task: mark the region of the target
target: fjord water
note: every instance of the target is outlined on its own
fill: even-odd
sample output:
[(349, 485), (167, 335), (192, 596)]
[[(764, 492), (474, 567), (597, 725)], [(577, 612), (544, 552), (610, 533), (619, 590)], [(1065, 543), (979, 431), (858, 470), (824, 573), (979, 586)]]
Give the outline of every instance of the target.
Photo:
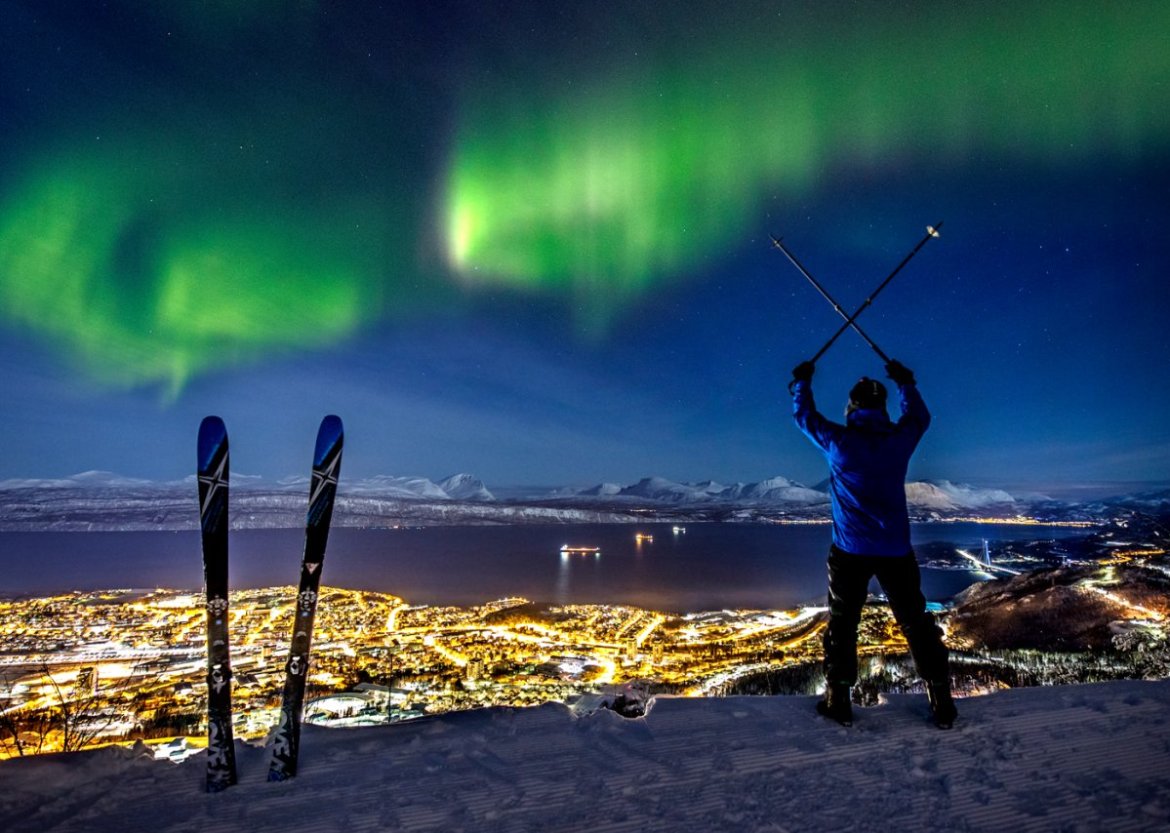
[[(323, 585), (388, 592), (415, 604), (471, 605), (507, 596), (521, 596), (537, 602), (625, 604), (679, 612), (740, 608), (790, 608), (824, 599), (825, 559), (831, 533), (829, 525), (720, 524), (698, 523), (676, 533), (670, 524), (475, 526), (392, 529), (333, 529), (323, 571)], [(130, 588), (198, 589), (203, 583), (197, 532), (0, 532), (0, 593), (42, 595), (71, 590)], [(296, 584), (304, 534), (290, 530), (233, 530), (230, 540), (230, 578), (233, 589)], [(1083, 534), (1083, 530), (957, 523), (914, 525), (914, 543), (945, 542), (978, 552), (983, 540), (1031, 540)], [(977, 579), (968, 570), (923, 570), (924, 591), (929, 599), (944, 601)], [(561, 554), (561, 546), (598, 548), (598, 554)], [(653, 540), (636, 540), (636, 533), (652, 536)]]

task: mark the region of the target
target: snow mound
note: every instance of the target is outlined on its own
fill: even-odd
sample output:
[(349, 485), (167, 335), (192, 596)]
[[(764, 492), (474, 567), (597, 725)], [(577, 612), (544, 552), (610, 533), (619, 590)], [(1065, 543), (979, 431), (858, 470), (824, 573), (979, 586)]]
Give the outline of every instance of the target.
[(240, 784), (218, 795), (203, 793), (205, 759), (199, 754), (178, 765), (152, 759), (142, 750), (114, 749), (0, 762), (0, 828), (9, 833), (234, 831), (341, 830), (450, 831), (669, 831), (679, 833), (722, 831), (845, 831), (1166, 830), (1170, 811), (1170, 783), (1163, 775), (1170, 741), (1170, 680), (1012, 690), (959, 701), (960, 718), (954, 730), (944, 733), (927, 724), (923, 695), (890, 695), (877, 707), (858, 709), (853, 729), (844, 729), (814, 715), (812, 697), (658, 698), (646, 718), (626, 719), (605, 708), (578, 718), (562, 705), (478, 710), (380, 727), (340, 730), (304, 727), (300, 774), (286, 783), (268, 784), (265, 750), (238, 745)]

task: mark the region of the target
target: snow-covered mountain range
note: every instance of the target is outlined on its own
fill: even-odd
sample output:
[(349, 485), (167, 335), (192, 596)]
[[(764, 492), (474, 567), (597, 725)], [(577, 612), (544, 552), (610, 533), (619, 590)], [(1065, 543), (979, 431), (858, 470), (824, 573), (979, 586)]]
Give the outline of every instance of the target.
[(805, 506), (825, 503), (828, 498), (827, 493), (809, 488), (783, 477), (775, 477), (756, 483), (726, 485), (710, 480), (692, 484), (675, 482), (661, 477), (647, 477), (630, 486), (622, 487), (611, 484), (604, 484), (579, 492), (578, 496), (594, 496), (608, 498), (625, 498), (671, 504), (731, 503), (788, 505), (793, 504)]
[[(334, 523), (342, 527), (380, 527), (397, 525), (628, 522), (824, 520), (829, 515), (827, 484), (810, 487), (781, 476), (751, 483), (681, 482), (650, 476), (630, 485), (603, 483), (588, 487), (535, 489), (516, 496), (499, 499), (479, 478), (462, 472), (436, 481), (424, 477), (384, 476), (341, 480)], [(196, 528), (195, 477), (169, 482), (157, 482), (92, 471), (61, 479), (16, 479), (0, 481), (0, 531), (73, 530), (176, 530)], [(974, 516), (1011, 518), (1023, 515), (1050, 520), (1094, 519), (1128, 511), (1170, 512), (1170, 490), (1154, 490), (1085, 503), (1054, 500), (1041, 494), (1015, 495), (998, 488), (982, 488), (940, 480), (907, 483), (907, 498), (916, 520), (927, 520)], [(255, 528), (296, 527), (302, 523), (307, 500), (308, 478), (273, 480), (233, 473), (231, 487), (233, 526)]]

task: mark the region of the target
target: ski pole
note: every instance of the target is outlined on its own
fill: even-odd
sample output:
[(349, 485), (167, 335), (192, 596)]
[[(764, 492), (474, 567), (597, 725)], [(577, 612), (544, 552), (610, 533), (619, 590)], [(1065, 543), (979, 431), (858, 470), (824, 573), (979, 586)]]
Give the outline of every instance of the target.
[(886, 364), (890, 362), (889, 358), (880, 348), (849, 316), (840, 305), (828, 292), (804, 267), (782, 242), (781, 239), (771, 236), (772, 241), (775, 247), (780, 250), (801, 273), (818, 291), (822, 296), (847, 323), (870, 347)]
[(943, 222), (931, 226), (927, 226), (926, 234), (895, 268), (846, 321), (815, 355), (810, 361), (814, 364), (853, 323), (858, 316), (870, 305), (877, 296), (930, 239), (940, 236), (938, 231)]

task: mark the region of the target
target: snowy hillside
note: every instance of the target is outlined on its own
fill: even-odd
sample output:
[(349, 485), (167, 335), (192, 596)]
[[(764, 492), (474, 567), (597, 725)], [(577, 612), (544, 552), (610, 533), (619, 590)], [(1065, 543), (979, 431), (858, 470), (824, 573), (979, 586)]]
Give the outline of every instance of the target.
[(977, 510), (1000, 509), (1007, 511), (1015, 509), (1018, 501), (1008, 492), (997, 489), (980, 489), (965, 485), (958, 485), (945, 480), (935, 482), (924, 481), (908, 483), (906, 489), (908, 503), (913, 508), (943, 512), (952, 512), (966, 510)]
[(221, 833), (344, 831), (554, 831), (558, 833), (677, 833), (847, 831), (1013, 831), (1170, 831), (1170, 782), (1164, 777), (1170, 740), (1170, 680), (1014, 690), (959, 701), (960, 721), (947, 733), (927, 725), (922, 696), (892, 695), (878, 707), (859, 709), (853, 729), (844, 729), (815, 716), (811, 697), (743, 697), (720, 699), (658, 699), (646, 717), (629, 720), (604, 710), (578, 717), (562, 706), (474, 711), (379, 727), (342, 730), (305, 727), (300, 775), (286, 783), (268, 784), (263, 749), (239, 747), (240, 784), (219, 795), (203, 793), (204, 759), (199, 754), (178, 765), (153, 759), (148, 751), (117, 749), (0, 762), (0, 828), (10, 833), (116, 833), (212, 830)]
[(697, 483), (681, 483), (658, 477), (647, 477), (634, 484), (617, 490), (601, 485), (580, 494), (634, 498), (670, 504), (732, 504), (745, 505), (768, 504), (776, 506), (794, 505), (801, 506), (827, 504), (827, 493), (805, 487), (784, 477), (775, 477), (757, 483), (724, 485), (710, 480)]
[[(347, 484), (349, 493), (364, 496), (375, 496), (383, 498), (420, 499), (445, 500), (451, 497), (438, 485), (428, 479), (419, 477), (397, 477), (381, 475), (376, 477), (353, 481)], [(308, 484), (305, 480), (306, 490)]]
[(486, 487), (481, 480), (469, 474), (456, 474), (442, 480), (438, 485), (441, 490), (452, 499), (476, 501), (494, 501), (495, 497)]
[[(819, 507), (828, 509), (828, 480), (810, 488), (780, 475), (759, 482), (725, 485), (711, 480), (694, 483), (677, 482), (661, 477), (648, 477), (626, 487), (606, 483), (573, 493), (560, 490), (556, 496), (564, 498), (568, 493), (579, 497), (616, 498), (620, 500), (694, 507), (719, 505), (804, 510)], [(906, 487), (908, 503), (915, 510), (943, 515), (991, 510), (1011, 515), (1026, 510), (1031, 502), (1019, 499), (1002, 489), (982, 488), (942, 480), (910, 482)], [(1056, 509), (1058, 504), (1043, 496), (1035, 496), (1034, 500), (1043, 502), (1051, 509)]]

